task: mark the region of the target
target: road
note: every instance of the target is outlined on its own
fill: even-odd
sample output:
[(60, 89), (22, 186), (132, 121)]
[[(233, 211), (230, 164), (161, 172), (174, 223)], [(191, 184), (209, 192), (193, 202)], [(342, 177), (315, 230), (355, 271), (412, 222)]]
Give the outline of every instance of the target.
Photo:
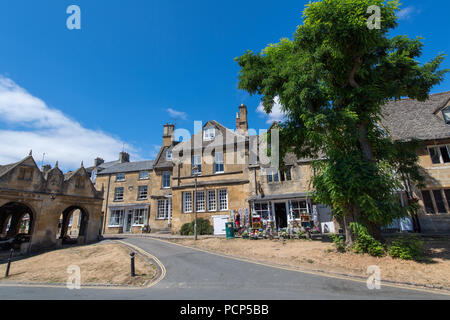
[(122, 241), (135, 245), (157, 257), (165, 267), (166, 275), (162, 280), (152, 287), (144, 289), (89, 289), (71, 290), (60, 287), (34, 287), (20, 286), (10, 287), (0, 286), (0, 300), (15, 299), (134, 299), (212, 300), (245, 300), (252, 299), (258, 300), (339, 299), (450, 299), (450, 295), (443, 295), (421, 290), (413, 290), (382, 285), (381, 290), (369, 290), (364, 282), (348, 280), (286, 270), (269, 266), (243, 261), (212, 254), (150, 238), (127, 238)]

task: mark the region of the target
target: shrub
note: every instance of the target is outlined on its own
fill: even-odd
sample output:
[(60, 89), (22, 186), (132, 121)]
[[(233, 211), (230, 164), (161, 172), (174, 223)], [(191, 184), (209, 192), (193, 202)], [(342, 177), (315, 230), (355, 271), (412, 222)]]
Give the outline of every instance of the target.
[(398, 258), (406, 260), (419, 260), (422, 258), (423, 250), (423, 241), (420, 240), (418, 236), (412, 236), (410, 237), (402, 237), (398, 239), (392, 241), (388, 248), (388, 252), (391, 257)]
[(356, 236), (356, 241), (352, 248), (355, 252), (360, 253), (367, 253), (372, 256), (379, 257), (385, 255), (385, 249), (383, 245), (377, 240), (372, 237), (368, 232), (367, 228), (357, 223), (351, 223), (351, 227), (353, 232)]
[(346, 250), (346, 248), (344, 238), (342, 235), (333, 234), (329, 234), (330, 237), (335, 245), (338, 252), (345, 252)]
[[(213, 234), (213, 227), (208, 219), (198, 218), (197, 221), (197, 234), (200, 235), (208, 235)], [(194, 221), (192, 221), (192, 222), (184, 224), (182, 226), (180, 230), (181, 235), (193, 235), (194, 233)]]

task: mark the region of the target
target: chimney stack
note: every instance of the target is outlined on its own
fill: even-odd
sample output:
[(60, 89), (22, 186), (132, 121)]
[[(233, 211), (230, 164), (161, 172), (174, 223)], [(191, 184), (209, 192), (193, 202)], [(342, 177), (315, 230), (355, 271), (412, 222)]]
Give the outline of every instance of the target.
[(174, 140), (174, 137), (175, 125), (171, 124), (165, 124), (163, 127), (163, 146), (166, 147), (170, 147), (172, 144)]
[(242, 103), (239, 107), (239, 112), (237, 113), (236, 120), (236, 130), (242, 130), (243, 132), (247, 132), (248, 130), (247, 110), (247, 107), (243, 104)]
[(128, 153), (123, 151), (124, 152), (120, 152), (119, 157), (119, 163), (123, 163), (130, 162), (130, 158)]
[(105, 162), (104, 161), (102, 158), (97, 157), (94, 161), (94, 166), (97, 167)]

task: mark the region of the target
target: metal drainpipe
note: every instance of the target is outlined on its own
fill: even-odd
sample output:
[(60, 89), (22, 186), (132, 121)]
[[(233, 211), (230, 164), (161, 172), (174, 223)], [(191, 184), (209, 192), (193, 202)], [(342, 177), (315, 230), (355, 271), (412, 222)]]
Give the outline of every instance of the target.
[(108, 177), (108, 184), (106, 196), (106, 200), (105, 209), (103, 225), (103, 230), (102, 234), (104, 234), (105, 233), (106, 225), (107, 216), (108, 208), (109, 197), (110, 187), (111, 174), (109, 174)]

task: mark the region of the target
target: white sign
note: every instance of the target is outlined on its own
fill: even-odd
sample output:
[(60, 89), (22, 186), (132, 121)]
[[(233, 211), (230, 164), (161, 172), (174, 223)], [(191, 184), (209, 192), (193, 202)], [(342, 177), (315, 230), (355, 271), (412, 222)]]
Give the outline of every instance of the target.
[(331, 233), (335, 233), (335, 231), (334, 222), (323, 222), (325, 223), (321, 223), (322, 233), (325, 234)]

